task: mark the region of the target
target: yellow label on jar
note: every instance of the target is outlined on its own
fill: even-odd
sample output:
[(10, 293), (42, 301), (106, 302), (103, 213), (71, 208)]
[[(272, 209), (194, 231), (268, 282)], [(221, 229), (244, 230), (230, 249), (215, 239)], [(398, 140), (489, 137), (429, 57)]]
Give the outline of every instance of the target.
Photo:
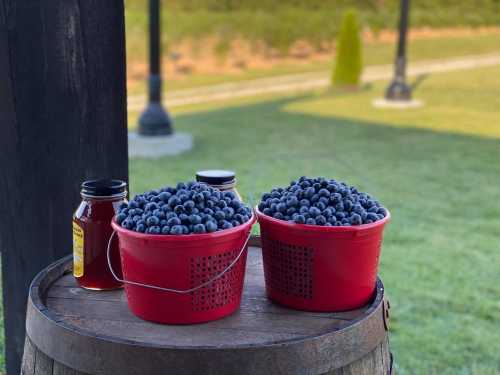
[(73, 220), (73, 274), (75, 277), (79, 277), (83, 276), (84, 272), (84, 232), (81, 226), (80, 226)]

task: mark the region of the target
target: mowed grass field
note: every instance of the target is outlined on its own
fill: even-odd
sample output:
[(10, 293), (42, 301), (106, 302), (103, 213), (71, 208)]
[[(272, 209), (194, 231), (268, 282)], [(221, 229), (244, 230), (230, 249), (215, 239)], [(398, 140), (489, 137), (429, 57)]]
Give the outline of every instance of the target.
[(132, 159), (130, 165), (131, 189), (136, 192), (192, 178), (196, 170), (204, 168), (229, 168), (237, 171), (239, 189), (250, 203), (255, 204), (262, 193), (274, 186), (281, 186), (300, 175), (316, 176), (321, 175), (347, 181), (376, 196), (391, 210), (393, 219), (386, 231), (380, 271), (392, 304), (391, 344), (400, 374), (463, 374), (486, 375), (500, 373), (500, 247), (498, 239), (500, 224), (500, 67), (427, 76), (415, 92), (415, 97), (426, 102), (423, 108), (404, 110), (376, 109), (371, 106), (372, 99), (379, 97), (387, 83), (382, 82), (353, 93), (317, 92), (301, 96), (257, 98), (220, 105), (185, 109), (175, 116), (175, 129), (193, 134), (196, 148), (183, 155), (155, 160)]

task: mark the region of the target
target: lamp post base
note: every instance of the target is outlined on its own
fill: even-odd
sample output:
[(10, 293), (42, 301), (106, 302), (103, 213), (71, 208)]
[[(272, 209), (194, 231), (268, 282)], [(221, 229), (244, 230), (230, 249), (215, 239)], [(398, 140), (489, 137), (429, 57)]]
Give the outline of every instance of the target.
[(405, 79), (395, 78), (387, 88), (385, 98), (390, 101), (410, 101), (412, 97), (411, 89), (409, 85), (408, 86), (404, 80)]
[(138, 133), (144, 136), (148, 136), (169, 135), (173, 133), (172, 122), (170, 117), (163, 107), (160, 102), (151, 102), (144, 111), (141, 115), (138, 122)]

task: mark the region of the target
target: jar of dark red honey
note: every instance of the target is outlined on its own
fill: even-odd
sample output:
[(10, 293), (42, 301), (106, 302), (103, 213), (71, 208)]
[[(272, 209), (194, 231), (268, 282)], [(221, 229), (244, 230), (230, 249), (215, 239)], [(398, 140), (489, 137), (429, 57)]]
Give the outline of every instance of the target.
[[(121, 283), (116, 281), (109, 270), (106, 255), (108, 242), (112, 233), (111, 221), (121, 205), (126, 201), (127, 193), (126, 189), (127, 185), (125, 181), (110, 179), (85, 181), (82, 185), (81, 193), (82, 201), (73, 217), (73, 250), (74, 262), (73, 273), (80, 286), (88, 289), (101, 290), (114, 289), (122, 287)], [(113, 267), (121, 279), (121, 268), (118, 244), (116, 240), (111, 244), (111, 262)]]

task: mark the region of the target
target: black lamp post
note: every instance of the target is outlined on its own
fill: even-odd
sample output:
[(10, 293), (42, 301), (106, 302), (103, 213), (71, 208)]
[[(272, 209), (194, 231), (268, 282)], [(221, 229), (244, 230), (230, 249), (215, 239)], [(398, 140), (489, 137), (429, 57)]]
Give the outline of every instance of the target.
[(159, 0), (149, 0), (149, 58), (150, 70), (148, 84), (149, 88), (148, 103), (147, 108), (144, 110), (139, 119), (139, 134), (148, 136), (163, 135), (169, 135), (173, 132), (171, 119), (167, 112), (162, 105), (161, 96), (161, 88), (162, 84), (161, 73), (161, 57), (160, 38), (161, 34), (160, 29), (160, 4)]
[(406, 82), (406, 38), (408, 25), (409, 7), (409, 0), (401, 0), (401, 10), (399, 26), (399, 37), (397, 49), (397, 55), (395, 63), (395, 75), (393, 80), (387, 88), (385, 96), (387, 100), (402, 101), (406, 101), (411, 100), (411, 88)]

